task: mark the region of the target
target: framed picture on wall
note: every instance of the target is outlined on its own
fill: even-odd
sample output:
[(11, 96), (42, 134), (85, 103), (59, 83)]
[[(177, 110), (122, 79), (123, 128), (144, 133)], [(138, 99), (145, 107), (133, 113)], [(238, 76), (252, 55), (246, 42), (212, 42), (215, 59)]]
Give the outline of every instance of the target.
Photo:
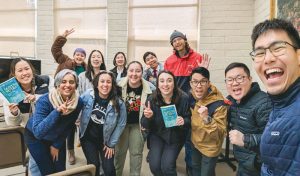
[(270, 0), (270, 18), (276, 18), (285, 19), (291, 21), (292, 23), (298, 31), (300, 35), (300, 1), (298, 0)]

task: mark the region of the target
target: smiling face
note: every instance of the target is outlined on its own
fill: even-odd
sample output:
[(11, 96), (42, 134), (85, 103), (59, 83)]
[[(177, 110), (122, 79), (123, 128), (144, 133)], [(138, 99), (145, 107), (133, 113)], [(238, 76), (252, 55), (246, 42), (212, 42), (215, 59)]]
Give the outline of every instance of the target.
[(179, 37), (177, 37), (173, 39), (172, 44), (172, 45), (175, 50), (181, 52), (179, 51), (184, 51), (186, 46), (186, 42), (183, 38)]
[[(245, 71), (242, 67), (235, 67), (227, 72), (225, 76), (226, 76), (226, 79), (236, 79), (231, 83), (233, 84), (226, 84), (227, 91), (229, 95), (230, 95), (238, 102), (245, 96), (246, 96), (249, 91), (251, 87), (252, 82), (252, 78), (247, 75)], [(239, 83), (236, 80), (237, 77), (242, 77), (243, 79), (243, 81)]]
[(145, 63), (151, 67), (153, 69), (157, 68), (158, 64), (158, 61), (156, 57), (151, 54), (149, 54), (145, 59)]
[(191, 78), (190, 84), (191, 88), (192, 91), (194, 95), (197, 100), (201, 99), (207, 95), (208, 94), (208, 90), (210, 86), (210, 84), (209, 80), (199, 73), (194, 73)]
[(129, 65), (127, 72), (128, 79), (129, 81), (129, 85), (135, 87), (140, 85), (141, 84), (142, 74), (142, 69), (140, 64), (136, 63), (133, 63)]
[(75, 78), (72, 74), (68, 73), (70, 74), (66, 74), (63, 78), (61, 83), (57, 88), (63, 99), (66, 100), (67, 96), (69, 98), (71, 98), (71, 97), (75, 91), (76, 89), (76, 83)]
[(116, 66), (125, 66), (125, 58), (123, 54), (119, 53), (116, 57), (115, 59), (117, 60), (115, 60)]
[(104, 99), (107, 99), (112, 89), (112, 77), (108, 74), (101, 74), (99, 77), (98, 86), (99, 96)]
[(75, 52), (73, 56), (73, 58), (75, 61), (77, 65), (82, 65), (82, 63), (83, 63), (86, 56), (82, 53), (80, 52)]
[(25, 87), (27, 85), (31, 85), (31, 84), (33, 77), (33, 73), (32, 69), (28, 63), (26, 61), (22, 60), (18, 62), (15, 66), (15, 71), (14, 75), (19, 83), (20, 83), (22, 87)]
[(163, 97), (165, 96), (168, 97), (172, 97), (174, 89), (174, 80), (172, 76), (173, 75), (171, 75), (167, 73), (161, 73), (158, 78), (158, 87)]
[[(296, 50), (291, 46), (287, 44), (286, 52), (285, 54), (277, 57), (275, 57), (271, 54), (269, 50), (267, 50), (264, 60), (262, 62), (254, 63), (254, 67), (258, 75), (264, 84), (268, 92), (269, 93), (275, 95), (283, 93), (288, 89), (291, 84), (293, 84), (300, 74), (300, 67), (299, 69), (300, 61), (300, 49)], [(261, 47), (266, 48), (275, 42), (280, 41), (284, 41), (293, 44), (286, 32), (282, 31), (269, 30), (257, 38), (254, 47), (255, 49)]]
[(100, 68), (101, 64), (103, 63), (103, 59), (101, 55), (98, 51), (94, 51), (91, 56), (91, 64), (93, 68)]

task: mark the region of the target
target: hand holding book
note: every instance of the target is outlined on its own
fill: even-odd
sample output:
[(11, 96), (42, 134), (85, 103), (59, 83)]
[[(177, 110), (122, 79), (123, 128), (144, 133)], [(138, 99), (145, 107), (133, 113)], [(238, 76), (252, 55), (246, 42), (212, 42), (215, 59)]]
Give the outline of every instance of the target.
[(18, 104), (11, 103), (13, 104), (9, 104), (9, 106), (8, 106), (10, 111), (12, 115), (17, 116), (19, 111), (19, 109), (17, 105)]
[(177, 126), (181, 126), (184, 125), (184, 121), (183, 117), (179, 116), (178, 116), (176, 120), (176, 124)]

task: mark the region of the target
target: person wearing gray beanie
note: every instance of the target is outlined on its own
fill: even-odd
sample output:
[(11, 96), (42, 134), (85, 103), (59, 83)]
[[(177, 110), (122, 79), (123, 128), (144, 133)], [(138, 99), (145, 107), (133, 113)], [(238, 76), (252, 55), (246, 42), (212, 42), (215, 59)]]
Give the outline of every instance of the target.
[(174, 39), (178, 37), (180, 37), (186, 41), (187, 41), (186, 34), (185, 36), (182, 32), (175, 30), (174, 30), (170, 37), (170, 42), (172, 46), (174, 44), (172, 44)]
[[(173, 54), (167, 58), (164, 65), (164, 69), (171, 72), (175, 75), (176, 81), (177, 86), (185, 92), (189, 92), (190, 90), (189, 77), (193, 69), (197, 67), (203, 67), (208, 68), (210, 60), (209, 56), (207, 54), (201, 55), (193, 50), (189, 45), (186, 35), (181, 32), (175, 29), (170, 36), (170, 42), (173, 48)], [(190, 129), (186, 130), (186, 136), (187, 136), (185, 145), (186, 157), (185, 156), (187, 174), (190, 175), (192, 170), (191, 155), (192, 147), (191, 149)]]

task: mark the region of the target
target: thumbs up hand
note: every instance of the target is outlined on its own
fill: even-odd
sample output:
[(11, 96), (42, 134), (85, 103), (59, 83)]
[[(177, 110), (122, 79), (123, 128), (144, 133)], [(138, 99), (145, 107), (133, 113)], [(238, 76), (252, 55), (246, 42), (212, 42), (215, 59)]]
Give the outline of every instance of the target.
[(148, 101), (147, 107), (145, 104), (144, 109), (144, 116), (147, 118), (151, 118), (153, 115), (153, 111), (152, 111), (150, 106), (150, 102)]

